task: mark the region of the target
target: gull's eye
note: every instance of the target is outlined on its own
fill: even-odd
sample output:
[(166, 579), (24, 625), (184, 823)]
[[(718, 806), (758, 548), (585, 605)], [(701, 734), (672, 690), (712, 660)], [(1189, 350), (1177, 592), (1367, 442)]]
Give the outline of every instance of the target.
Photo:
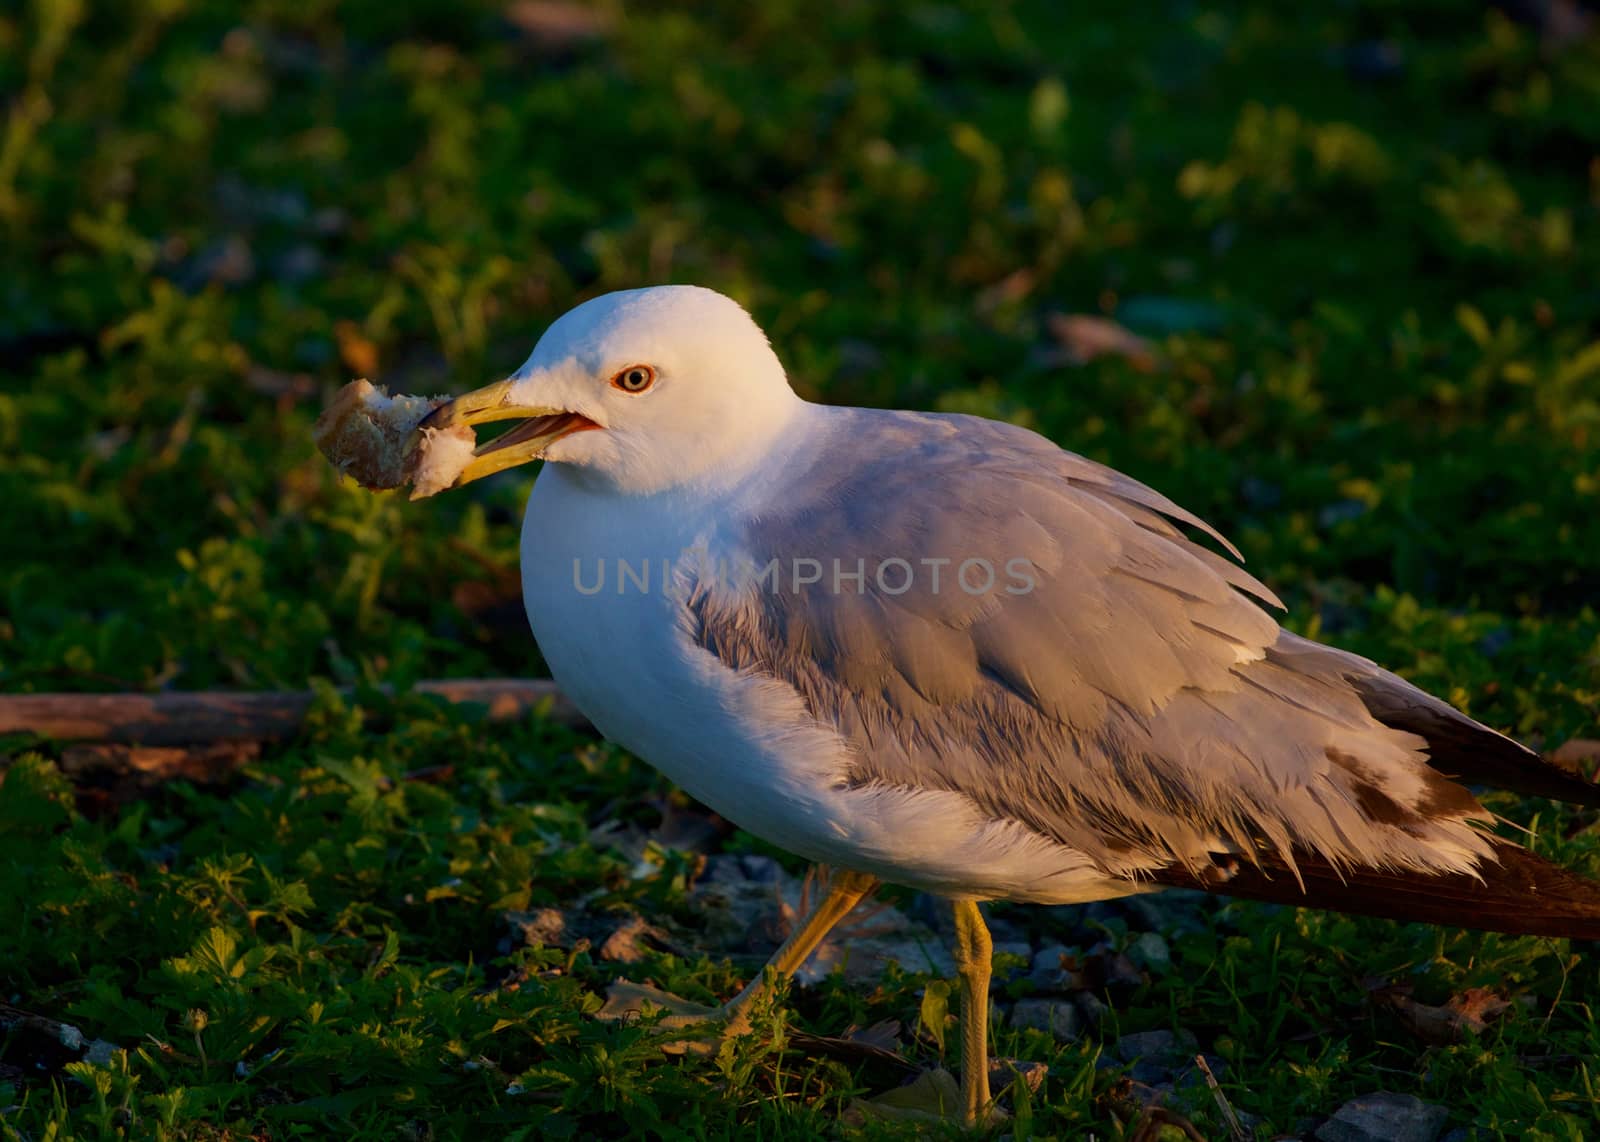
[(646, 365), (632, 365), (618, 372), (611, 380), (612, 386), (626, 393), (637, 394), (648, 390), (653, 384), (656, 378), (655, 369)]

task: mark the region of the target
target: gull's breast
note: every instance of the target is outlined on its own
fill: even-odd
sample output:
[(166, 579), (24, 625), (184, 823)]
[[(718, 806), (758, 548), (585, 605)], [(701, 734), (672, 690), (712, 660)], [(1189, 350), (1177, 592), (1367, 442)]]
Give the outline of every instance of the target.
[(834, 730), (817, 724), (789, 688), (730, 670), (695, 644), (685, 628), (682, 567), (688, 558), (736, 554), (717, 550), (718, 515), (711, 507), (666, 499), (606, 495), (586, 489), (556, 465), (546, 465), (530, 498), (523, 530), (521, 558), (525, 605), (535, 637), (555, 680), (601, 732), (653, 765), (698, 799), (750, 832), (814, 860), (836, 859), (841, 855), (829, 840), (840, 832), (833, 805), (847, 747)]

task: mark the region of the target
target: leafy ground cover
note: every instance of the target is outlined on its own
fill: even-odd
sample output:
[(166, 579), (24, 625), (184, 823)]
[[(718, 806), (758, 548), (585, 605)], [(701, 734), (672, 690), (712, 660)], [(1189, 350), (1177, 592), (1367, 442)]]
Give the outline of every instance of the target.
[[(1600, 53), (1577, 5), (1543, 26), (1523, 10), (1429, 0), (1140, 6), (1072, 13), (1044, 3), (602, 5), (41, 0), (0, 16), (0, 495), (0, 686), (9, 691), (356, 685), (540, 670), (516, 602), (515, 548), (526, 473), (418, 505), (341, 486), (313, 453), (308, 426), (323, 395), (355, 374), (413, 391), (462, 390), (515, 366), (546, 322), (582, 296), (657, 281), (701, 281), (742, 298), (770, 332), (803, 392), (828, 401), (972, 411), (1020, 421), (1163, 488), (1230, 534), (1290, 607), (1289, 625), (1377, 658), (1491, 724), (1546, 747), (1596, 733), (1600, 694)], [(794, 990), (757, 1044), (704, 1061), (664, 1060), (644, 1029), (594, 1021), (606, 984), (624, 971), (700, 1000), (728, 994), (760, 958), (721, 955), (692, 899), (705, 854), (619, 842), (692, 810), (641, 762), (544, 723), (495, 729), (427, 702), (364, 691), (354, 705), (326, 694), (311, 725), (222, 790), (174, 785), (113, 815), (82, 815), (47, 743), (10, 742), (0, 803), (0, 1000), (65, 1019), (119, 1048), (106, 1061), (37, 1070), (0, 1047), (0, 1133), (7, 1137), (364, 1137), (907, 1134), (906, 1125), (854, 1122), (848, 1102), (894, 1083), (868, 1063), (781, 1048), (787, 1036), (899, 1021), (902, 1053), (922, 1065), (950, 1056), (937, 977), (911, 970)], [(1218, 1062), (1222, 1089), (1262, 1134), (1308, 1130), (1351, 1096), (1386, 1088), (1449, 1107), (1449, 1126), (1486, 1137), (1581, 1138), (1596, 1133), (1597, 967), (1583, 947), (1234, 905), (1133, 911), (995, 910), (1023, 943), (1134, 962), (1069, 1040), (1008, 1024), (996, 1050), (1050, 1065), (1042, 1086), (1013, 1104), (1017, 1136), (1115, 1136), (1129, 1127), (1127, 1035), (1181, 1029)], [(506, 914), (577, 903), (600, 917), (640, 914), (669, 935), (624, 967), (580, 942), (509, 940)], [(1545, 853), (1600, 874), (1593, 818), (1503, 798), (1492, 803)], [(1415, 1010), (1454, 1000), (1496, 1016), (1420, 1035)], [(1210, 1135), (1224, 1131), (1214, 1100), (1181, 1085), (1169, 1099)], [(1022, 970), (996, 996), (1006, 1008), (1044, 986)], [(760, 847), (719, 832), (712, 858)]]

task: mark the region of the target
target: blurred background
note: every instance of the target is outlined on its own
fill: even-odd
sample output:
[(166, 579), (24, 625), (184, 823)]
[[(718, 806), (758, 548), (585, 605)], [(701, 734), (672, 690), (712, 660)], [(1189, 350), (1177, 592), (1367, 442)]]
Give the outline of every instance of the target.
[[(175, 781), (97, 818), (56, 745), (0, 747), (0, 1136), (291, 1137), (342, 1121), (350, 1138), (667, 1133), (812, 1137), (837, 1131), (848, 1099), (899, 1081), (864, 1064), (772, 1054), (677, 1067), (634, 1032), (589, 1018), (623, 970), (706, 1002), (731, 994), (772, 948), (705, 902), (708, 883), (772, 905), (798, 871), (613, 748), (537, 720), (492, 729), (414, 697), (388, 707), (369, 684), (540, 672), (519, 599), (516, 538), (533, 471), (518, 470), (421, 504), (343, 484), (312, 448), (310, 426), (327, 395), (356, 376), (415, 393), (460, 392), (508, 374), (568, 306), (611, 289), (691, 281), (735, 295), (765, 327), (803, 395), (830, 402), (963, 411), (1012, 420), (1147, 481), (1221, 528), (1289, 605), (1288, 626), (1371, 656), (1534, 746), (1600, 757), (1600, 28), (1594, 5), (1571, 0), (1059, 4), (1038, 0), (648, 3), (556, 0), (29, 0), (0, 7), (0, 691), (356, 687), (351, 701), (326, 688), (302, 736), (251, 755), (244, 779), (214, 791)], [(1448, 1107), (1453, 1136), (1580, 1138), (1595, 1133), (1596, 972), (1565, 945), (1238, 905), (1138, 901), (1089, 909), (993, 909), (1003, 960), (996, 1052), (1050, 1064), (1032, 1111), (1039, 1131), (1125, 1136), (1127, 1065), (1199, 1043), (1260, 1135), (1311, 1132), (1346, 1099), (1390, 1088)], [(946, 1060), (947, 987), (912, 965), (860, 986), (830, 979), (791, 994), (790, 1018), (824, 1035), (895, 1020), (912, 1065)], [(1538, 830), (1538, 850), (1594, 874), (1600, 846), (1592, 818), (1502, 796), (1491, 807)], [(59, 1037), (21, 1055), (11, 1004), (66, 1017), (123, 1051), (66, 1064)], [(1229, 1132), (1205, 1087), (1191, 1084), (1184, 1106), (1213, 1138)], [(1173, 1092), (1178, 1057), (1134, 1076)], [(1052, 1005), (1024, 1030), (1019, 995)]]
[(1457, 663), (1473, 712), (1531, 731), (1572, 728), (1594, 701), (1600, 584), (1600, 61), (1593, 10), (1573, 3), (1150, 4), (1063, 10), (1049, 3), (591, 5), (550, 0), (390, 3), (35, 0), (0, 17), (0, 88), (7, 96), (0, 164), (0, 473), (10, 550), (0, 565), (0, 685), (13, 690), (258, 686), (537, 669), (516, 596), (515, 534), (530, 472), (419, 505), (342, 486), (312, 450), (308, 427), (326, 393), (356, 375), (411, 392), (460, 391), (511, 371), (560, 312), (597, 292), (663, 282), (700, 282), (739, 297), (767, 328), (802, 393), (831, 402), (969, 411), (1019, 421), (1163, 488), (1239, 541), (1255, 570), (1291, 601), (1292, 621), (1370, 651), (1395, 626), (1417, 653), (1457, 644), (1551, 672), (1536, 713)]

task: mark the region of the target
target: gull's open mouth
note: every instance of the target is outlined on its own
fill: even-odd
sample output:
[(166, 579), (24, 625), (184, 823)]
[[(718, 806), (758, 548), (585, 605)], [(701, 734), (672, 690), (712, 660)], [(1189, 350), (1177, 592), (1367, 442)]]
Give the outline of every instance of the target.
[(541, 443), (541, 450), (558, 440), (576, 432), (600, 428), (598, 424), (581, 414), (573, 412), (559, 412), (529, 417), (499, 436), (477, 447), (474, 452), (475, 458), (482, 458), (502, 449), (516, 447), (538, 439)]
[(440, 430), (514, 419), (521, 422), (494, 439), (474, 448), (471, 458), (450, 486), (457, 487), (494, 473), (540, 458), (553, 443), (574, 433), (603, 427), (583, 414), (564, 409), (520, 404), (513, 399), (514, 380), (503, 380), (463, 395), (436, 408), (419, 424), (418, 431)]

